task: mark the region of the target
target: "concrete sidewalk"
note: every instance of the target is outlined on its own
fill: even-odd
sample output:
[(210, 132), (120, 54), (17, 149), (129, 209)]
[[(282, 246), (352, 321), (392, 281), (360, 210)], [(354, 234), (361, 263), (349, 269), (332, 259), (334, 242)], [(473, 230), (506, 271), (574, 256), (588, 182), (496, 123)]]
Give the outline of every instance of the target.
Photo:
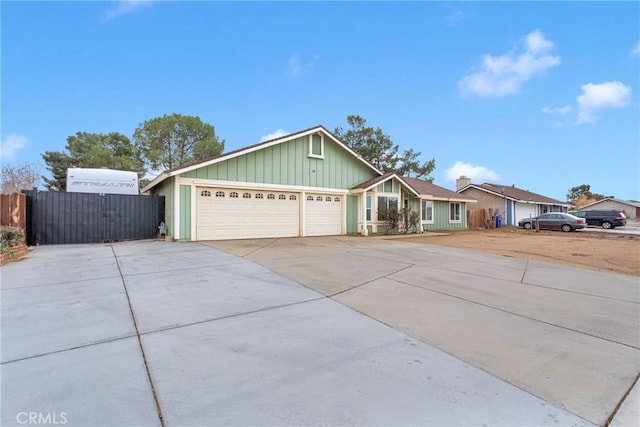
[[(639, 304), (628, 279), (608, 276), (610, 290), (603, 290), (592, 276), (575, 295), (615, 304), (616, 317), (597, 311), (592, 327), (583, 345), (600, 358), (601, 365), (586, 367), (583, 372), (599, 373), (590, 383), (594, 390), (584, 390), (573, 400), (591, 403), (594, 392), (604, 397), (593, 417), (572, 402), (562, 402), (495, 374), (472, 358), (460, 357), (436, 339), (432, 347), (413, 311), (406, 311), (407, 325), (400, 325), (401, 311), (424, 299), (424, 291), (440, 297), (460, 291), (454, 271), (443, 270), (440, 256), (470, 284), (500, 275), (516, 283), (523, 271), (501, 257), (480, 258), (465, 266), (466, 253), (369, 239), (325, 238), (224, 243), (222, 250), (199, 244), (150, 241), (102, 245), (37, 247), (27, 259), (2, 267), (2, 426), (24, 425), (26, 420), (79, 426), (222, 425), (519, 425), (601, 425), (600, 413), (611, 413), (610, 402), (621, 399), (620, 390), (630, 386), (631, 371), (638, 372), (638, 349), (626, 304)], [(429, 327), (451, 337), (461, 333), (460, 316), (471, 317), (466, 305), (457, 307), (445, 298), (442, 306), (436, 297), (430, 307), (417, 304), (416, 314), (440, 309), (441, 323)], [(526, 282), (554, 282), (556, 290), (582, 281), (581, 271), (529, 268)], [(581, 328), (574, 311), (588, 317), (588, 305), (554, 319), (564, 331)], [(409, 287), (423, 293), (415, 298), (402, 287), (394, 291), (387, 281), (395, 286), (413, 276), (424, 279)], [(546, 348), (559, 361), (578, 362), (564, 348)], [(521, 297), (507, 293), (508, 284), (496, 290), (506, 308)], [(470, 342), (473, 354), (513, 364), (499, 349), (490, 358)], [(637, 420), (637, 413), (627, 401), (620, 411), (621, 420)], [(554, 281), (555, 274), (576, 276), (562, 287)], [(499, 325), (506, 319), (495, 319), (497, 338), (486, 345), (497, 345), (503, 330)], [(558, 369), (548, 366), (531, 375), (546, 376)], [(459, 302), (481, 297), (472, 293), (454, 296)], [(428, 279), (429, 267), (442, 269), (436, 280)], [(542, 334), (537, 337), (544, 347), (552, 343)], [(443, 289), (425, 289), (442, 280)], [(483, 304), (488, 307), (495, 303), (490, 294)], [(515, 334), (522, 325), (509, 324)], [(465, 335), (451, 341), (469, 341)], [(542, 298), (529, 292), (526, 298)], [(588, 384), (581, 380), (573, 388)], [(578, 339), (569, 334), (570, 344)]]

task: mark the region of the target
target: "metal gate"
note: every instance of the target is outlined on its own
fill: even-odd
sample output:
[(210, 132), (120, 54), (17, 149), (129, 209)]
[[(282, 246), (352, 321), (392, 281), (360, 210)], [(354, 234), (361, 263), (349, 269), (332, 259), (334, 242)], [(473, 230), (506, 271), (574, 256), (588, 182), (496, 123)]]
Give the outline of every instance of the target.
[(164, 196), (152, 195), (148, 196), (130, 195), (57, 192), (47, 192), (31, 190), (25, 192), (27, 196), (27, 244), (35, 245), (93, 243), (154, 238), (158, 233), (159, 222), (164, 221)]

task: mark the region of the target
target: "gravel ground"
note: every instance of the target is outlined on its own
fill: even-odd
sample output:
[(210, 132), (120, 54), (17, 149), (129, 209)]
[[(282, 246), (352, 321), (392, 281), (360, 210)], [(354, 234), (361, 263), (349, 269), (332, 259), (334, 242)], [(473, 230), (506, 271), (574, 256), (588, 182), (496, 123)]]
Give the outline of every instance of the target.
[(617, 234), (592, 233), (583, 231), (568, 233), (545, 231), (536, 232), (512, 228), (501, 229), (453, 232), (441, 235), (408, 236), (403, 240), (411, 242), (446, 246), (533, 260), (555, 263), (593, 270), (636, 276), (640, 276), (640, 236)]

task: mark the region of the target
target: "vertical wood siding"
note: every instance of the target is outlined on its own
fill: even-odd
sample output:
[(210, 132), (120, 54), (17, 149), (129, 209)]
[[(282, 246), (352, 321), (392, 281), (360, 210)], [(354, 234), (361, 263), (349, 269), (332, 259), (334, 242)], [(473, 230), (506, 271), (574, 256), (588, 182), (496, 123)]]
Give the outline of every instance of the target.
[(191, 178), (261, 183), (282, 185), (303, 186), (347, 189), (369, 179), (377, 174), (325, 135), (324, 140), (324, 159), (308, 158), (308, 136), (299, 138), (236, 157), (211, 165), (182, 174), (183, 177)]
[(461, 223), (449, 223), (449, 202), (441, 201), (434, 201), (434, 224), (423, 224), (423, 229), (428, 231), (431, 230), (452, 230), (465, 229), (466, 203), (462, 202), (461, 205)]
[(191, 240), (191, 186), (184, 185), (180, 185), (180, 240)]

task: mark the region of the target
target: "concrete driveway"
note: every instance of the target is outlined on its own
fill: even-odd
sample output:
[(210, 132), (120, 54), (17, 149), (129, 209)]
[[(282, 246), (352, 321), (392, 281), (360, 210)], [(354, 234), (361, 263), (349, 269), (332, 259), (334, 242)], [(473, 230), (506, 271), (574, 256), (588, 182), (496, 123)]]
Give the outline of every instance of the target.
[(637, 425), (639, 394), (634, 385), (639, 371), (640, 290), (637, 278), (603, 274), (431, 246), (369, 238), (341, 237), (222, 242), (207, 244), (151, 241), (101, 245), (37, 247), (26, 260), (2, 267), (2, 426), (32, 424), (165, 426), (252, 425), (499, 425), (518, 426), (603, 424), (614, 414), (613, 425)]

